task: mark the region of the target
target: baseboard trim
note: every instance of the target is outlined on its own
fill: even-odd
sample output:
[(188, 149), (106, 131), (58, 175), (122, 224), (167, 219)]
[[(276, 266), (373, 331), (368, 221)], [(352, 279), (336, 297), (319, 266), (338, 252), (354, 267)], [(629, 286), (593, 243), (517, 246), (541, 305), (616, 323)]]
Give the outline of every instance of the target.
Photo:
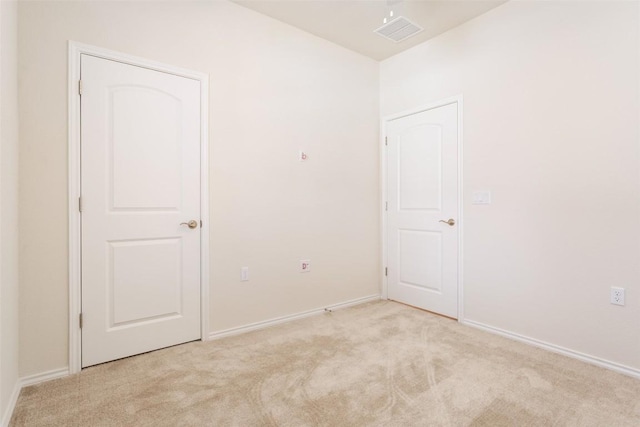
[(50, 380), (66, 377), (70, 374), (69, 368), (61, 368), (24, 377), (20, 379), (20, 387), (26, 387)]
[(24, 377), (18, 379), (14, 387), (14, 390), (11, 396), (8, 407), (6, 409), (0, 424), (1, 427), (8, 427), (17, 403), (21, 390), (26, 387), (47, 381), (68, 376), (70, 372), (68, 368), (62, 368), (60, 369), (52, 370)]
[(637, 369), (590, 355), (539, 340), (485, 324), (471, 320), (463, 319), (460, 323), (514, 340), (569, 357), (594, 365), (633, 377), (640, 379), (640, 369)]
[(1, 425), (3, 427), (8, 427), (12, 417), (19, 395), (22, 387), (21, 388), (20, 380), (16, 381), (16, 382), (7, 407), (3, 415)]
[(210, 333), (208, 339), (213, 340), (244, 333), (265, 328), (279, 324), (288, 322), (320, 314), (325, 312), (325, 310), (335, 310), (349, 307), (378, 300), (382, 297), (379, 294), (369, 296), (351, 300), (307, 311), (253, 323), (247, 325), (236, 327)]

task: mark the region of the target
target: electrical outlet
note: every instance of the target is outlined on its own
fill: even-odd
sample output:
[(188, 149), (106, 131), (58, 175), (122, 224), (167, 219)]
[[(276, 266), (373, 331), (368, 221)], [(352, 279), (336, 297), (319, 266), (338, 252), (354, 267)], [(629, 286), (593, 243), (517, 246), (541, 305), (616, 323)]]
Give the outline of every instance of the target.
[(310, 260), (300, 260), (300, 272), (303, 273), (310, 272)]
[(248, 281), (249, 279), (249, 267), (242, 267), (241, 270), (241, 281)]
[(623, 306), (625, 305), (625, 289), (623, 288), (615, 287), (611, 287), (610, 301), (612, 305), (613, 304)]

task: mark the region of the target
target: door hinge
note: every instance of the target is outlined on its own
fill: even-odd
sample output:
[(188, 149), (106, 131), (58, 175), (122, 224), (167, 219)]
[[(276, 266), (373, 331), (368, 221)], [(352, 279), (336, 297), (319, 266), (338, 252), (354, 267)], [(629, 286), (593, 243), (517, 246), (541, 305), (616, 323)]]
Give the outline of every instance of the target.
[(388, 274), (388, 269), (389, 268), (385, 267), (385, 276), (389, 275)]
[(78, 94), (81, 95), (82, 95), (82, 80), (79, 80), (78, 83)]
[(82, 212), (82, 199), (80, 196), (78, 199), (78, 206), (79, 212)]
[(81, 312), (79, 315), (79, 328), (82, 329), (83, 327), (83, 315)]
[(388, 211), (388, 202), (385, 202), (385, 211)]
[(389, 145), (388, 144), (388, 139), (385, 135), (385, 146)]

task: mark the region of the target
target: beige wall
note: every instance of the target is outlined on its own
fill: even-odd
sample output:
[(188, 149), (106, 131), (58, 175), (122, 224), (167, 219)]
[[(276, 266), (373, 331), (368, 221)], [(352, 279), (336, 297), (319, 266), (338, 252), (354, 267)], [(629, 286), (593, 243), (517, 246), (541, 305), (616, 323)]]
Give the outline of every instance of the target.
[[(228, 2), (46, 2), (20, 2), (19, 29), (21, 144), (20, 159), (21, 259), (20, 329), (21, 375), (27, 375), (67, 366), (67, 96), (67, 40), (78, 41), (210, 74), (211, 287), (211, 327), (214, 332), (379, 293), (378, 183), (378, 64), (374, 61)], [(299, 259), (312, 259), (312, 273), (297, 273)], [(250, 282), (240, 283), (240, 266), (250, 266)], [(300, 164), (297, 159), (299, 149), (307, 150), (309, 161)]]
[[(464, 101), (464, 311), (468, 319), (638, 369), (640, 365), (640, 260), (639, 111), (639, 23), (638, 2), (511, 2), (418, 47), (384, 61), (381, 65), (381, 111), (384, 116), (462, 93)], [(626, 307), (612, 306), (609, 301), (610, 286), (626, 287)], [(492, 190), (493, 202), (490, 206), (470, 205), (473, 190)]]
[(18, 210), (18, 115), (17, 90), (17, 6), (15, 2), (0, 1), (0, 426), (10, 415), (7, 410), (18, 381)]

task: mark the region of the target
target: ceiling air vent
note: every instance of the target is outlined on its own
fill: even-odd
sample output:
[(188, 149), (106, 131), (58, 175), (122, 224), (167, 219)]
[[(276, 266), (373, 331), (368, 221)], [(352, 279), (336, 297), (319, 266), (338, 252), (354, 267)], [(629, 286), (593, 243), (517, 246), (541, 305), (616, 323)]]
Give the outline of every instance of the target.
[(400, 42), (422, 31), (424, 29), (406, 18), (399, 16), (374, 31), (376, 33), (395, 42)]

